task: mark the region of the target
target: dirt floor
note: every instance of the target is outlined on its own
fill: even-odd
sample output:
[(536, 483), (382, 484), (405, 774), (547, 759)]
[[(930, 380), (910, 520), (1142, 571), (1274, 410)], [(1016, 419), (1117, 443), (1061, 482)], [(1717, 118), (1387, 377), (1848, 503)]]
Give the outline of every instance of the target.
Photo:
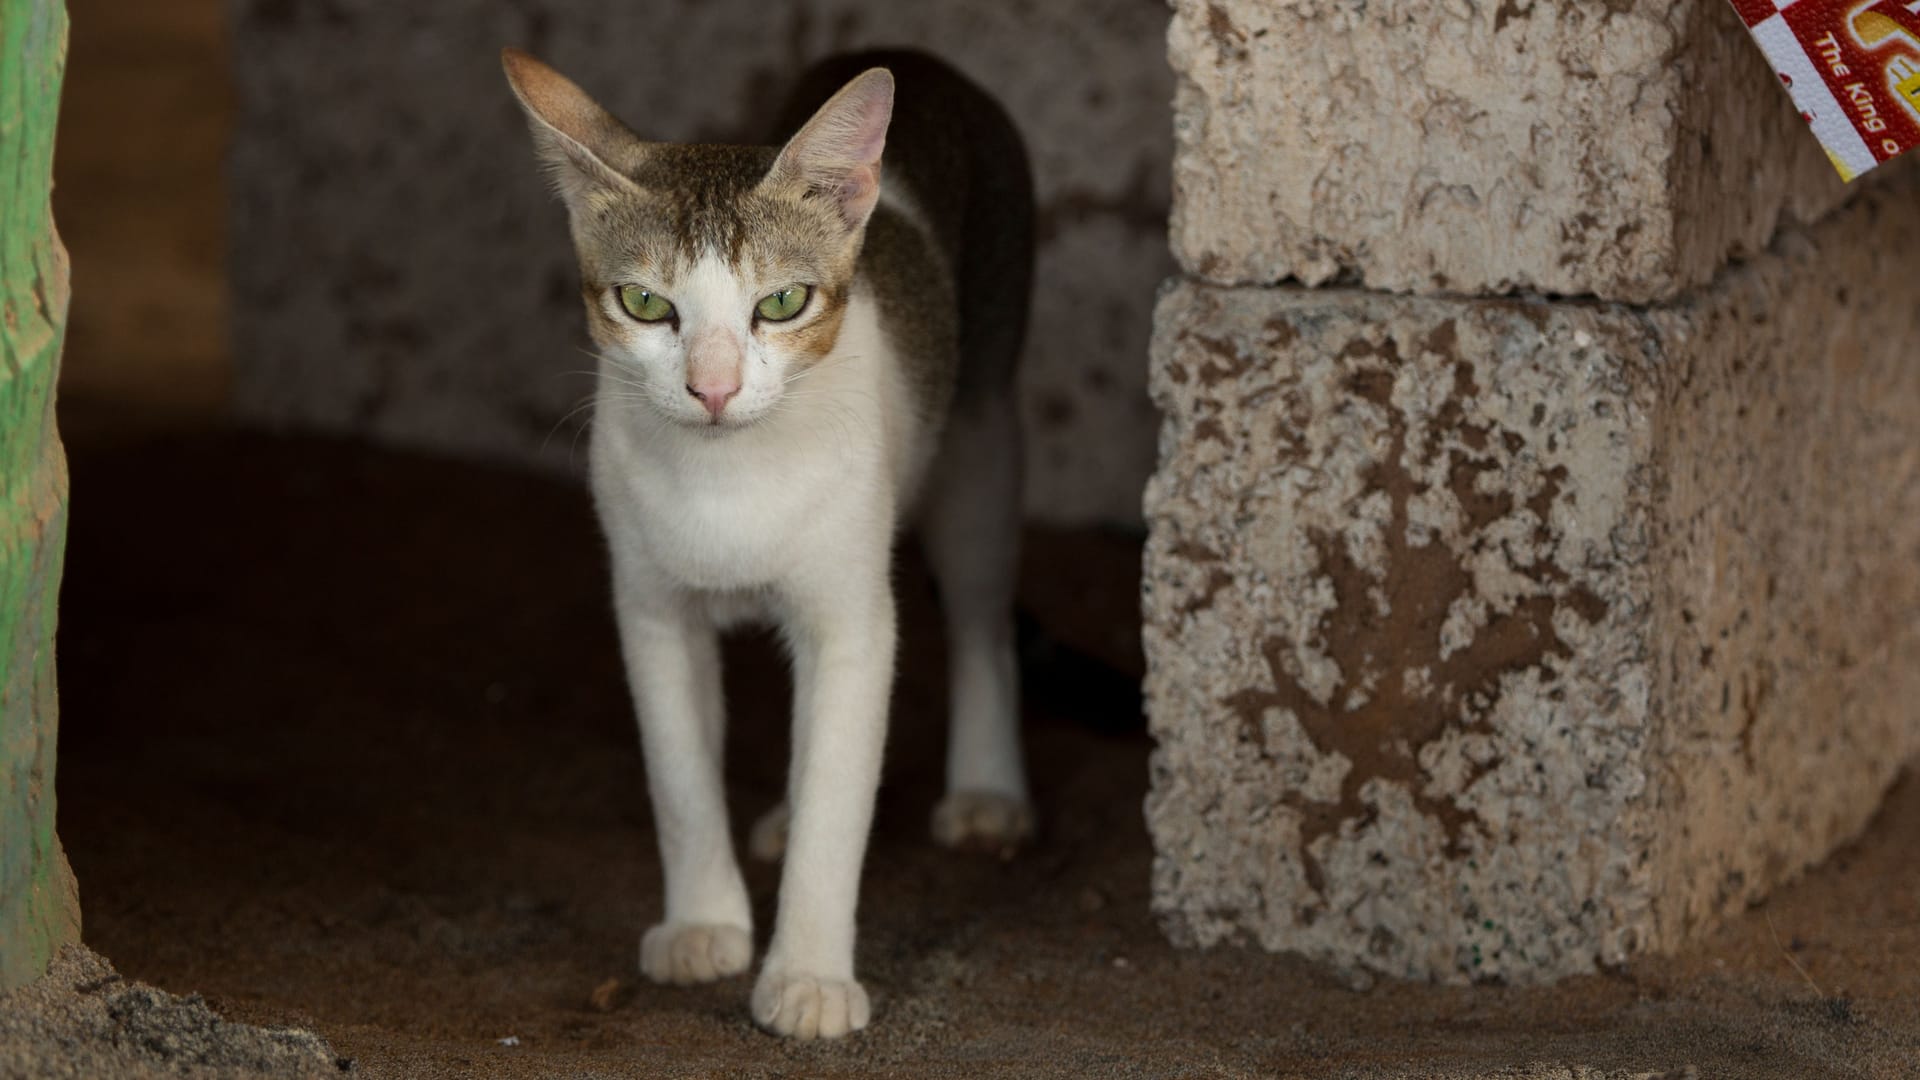
[(39, 1080), (137, 1080), (186, 1074), (213, 1080), (244, 1080), (255, 1077), (321, 1080), (353, 1071), (318, 1035), (304, 1029), (257, 1027), (219, 1017), (199, 995), (178, 996), (122, 977), (106, 959), (78, 944), (64, 946), (44, 977), (30, 985), (0, 996), (0, 1077)]
[[(74, 452), (71, 541), (59, 649), (64, 714), (59, 779), (61, 829), (82, 888), (86, 940), (131, 978), (204, 1000), (229, 1019), (313, 1028), (362, 1076), (1519, 1076), (1895, 1077), (1920, 1075), (1920, 786), (1904, 781), (1866, 838), (1683, 956), (1535, 990), (1379, 984), (1361, 993), (1296, 958), (1232, 950), (1174, 951), (1148, 913), (1150, 850), (1140, 814), (1149, 749), (1126, 688), (1138, 673), (1135, 539), (1093, 534), (1035, 534), (1023, 597), (1037, 624), (1101, 664), (1074, 670), (1071, 651), (1037, 654), (1027, 725), (1044, 833), (1036, 849), (1010, 861), (947, 855), (925, 838), (937, 786), (943, 701), (937, 622), (923, 574), (903, 570), (906, 639), (889, 762), (863, 898), (859, 967), (876, 1003), (873, 1028), (841, 1044), (794, 1045), (758, 1033), (748, 1021), (745, 978), (691, 991), (636, 983), (637, 935), (657, 909), (658, 879), (637, 750), (602, 583), (602, 553), (583, 492), (555, 480), (321, 442), (222, 434)], [(730, 654), (735, 832), (777, 797), (785, 759), (786, 672), (768, 642), (748, 639)], [(749, 867), (760, 926), (769, 925), (776, 868)]]

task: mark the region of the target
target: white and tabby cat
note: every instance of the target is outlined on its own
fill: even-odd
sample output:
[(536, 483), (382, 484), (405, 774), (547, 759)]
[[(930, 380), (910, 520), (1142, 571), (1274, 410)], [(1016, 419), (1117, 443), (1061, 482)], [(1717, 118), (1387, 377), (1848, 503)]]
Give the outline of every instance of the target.
[(855, 907), (886, 733), (897, 629), (889, 568), (897, 529), (916, 522), (944, 598), (952, 680), (947, 790), (933, 817), (933, 835), (946, 846), (1003, 849), (1026, 838), (1033, 825), (1019, 741), (1012, 615), (1020, 482), (1020, 435), (1012, 390), (1031, 277), (1032, 198), (1025, 153), (1010, 120), (986, 94), (942, 63), (918, 53), (879, 53), (828, 60), (805, 78), (789, 119), (798, 130), (779, 149), (646, 143), (548, 66), (510, 49), (503, 64), (569, 215), (591, 335), (599, 347), (601, 398), (635, 407), (602, 408), (591, 429), (591, 482), (611, 553), (614, 600), (642, 738), (665, 878), (665, 915), (642, 938), (641, 968), (653, 980), (688, 984), (745, 972), (753, 953), (748, 899), (734, 852), (722, 784), (723, 709), (717, 633), (740, 619), (772, 620), (791, 652), (796, 682), (788, 801), (753, 830), (756, 853), (785, 857), (777, 918), (750, 1007), (761, 1026), (800, 1038), (841, 1036), (869, 1022), (869, 1000), (854, 974)]

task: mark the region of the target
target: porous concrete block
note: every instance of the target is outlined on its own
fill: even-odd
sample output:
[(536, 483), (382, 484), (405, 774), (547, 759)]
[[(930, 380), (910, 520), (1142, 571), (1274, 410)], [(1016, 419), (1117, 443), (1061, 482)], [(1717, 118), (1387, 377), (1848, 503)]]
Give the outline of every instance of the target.
[(1920, 286), (1903, 261), (1920, 248), (1920, 190), (1904, 182), (1876, 192), (1673, 304), (1649, 309), (1597, 302), (1402, 297), (1355, 291), (1175, 286), (1159, 304), (1151, 388), (1166, 415), (1159, 470), (1149, 486), (1144, 608), (1153, 757), (1148, 816), (1156, 847), (1154, 907), (1180, 943), (1250, 942), (1358, 969), (1438, 980), (1554, 978), (1669, 948), (1820, 859), (1863, 826), (1920, 738)]
[(1164, 7), (1090, 0), (991, 6), (959, 0), (890, 4), (843, 0), (772, 6), (760, 0), (669, 0), (645, 4), (579, 0), (518, 0), (511, 4), (409, 4), (380, 0), (231, 0), (238, 107), (231, 159), (236, 411), (250, 423), (329, 431), (475, 456), (577, 469), (581, 406), (593, 389), (572, 251), (561, 208), (546, 190), (497, 59), (502, 45), (523, 46), (560, 68), (650, 139), (762, 141), (792, 81), (811, 60), (846, 49), (915, 45), (941, 54), (1002, 100), (1029, 144), (1038, 197), (1036, 294), (1021, 378), (1028, 437), (1027, 504), (1033, 516), (1057, 522), (1138, 522), (1140, 491), (1153, 466), (1154, 413), (1145, 388), (1152, 289), (1174, 269), (1164, 232), (1169, 198), (1171, 74), (1164, 63)]
[(1708, 279), (1732, 257), (1761, 252), (1783, 221), (1813, 221), (1847, 197), (1843, 185), (1726, 0), (1427, 0), (1366, 4), (1335, 0), (1176, 0), (1168, 52), (1176, 74), (1173, 236), (1176, 255), (1187, 273), (1221, 284), (1350, 283), (1390, 291), (1473, 294), (1534, 292), (1639, 301), (1669, 298)]

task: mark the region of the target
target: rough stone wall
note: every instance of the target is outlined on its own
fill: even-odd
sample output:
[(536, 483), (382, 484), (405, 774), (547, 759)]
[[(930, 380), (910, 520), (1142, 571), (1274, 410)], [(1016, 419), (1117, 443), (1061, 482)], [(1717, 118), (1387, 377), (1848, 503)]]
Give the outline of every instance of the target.
[(1641, 326), (1606, 308), (1397, 298), (1361, 293), (1221, 289), (1185, 283), (1162, 300), (1153, 389), (1168, 417), (1161, 468), (1150, 488), (1146, 594), (1149, 710), (1158, 742), (1148, 816), (1157, 842), (1156, 900), (1177, 940), (1207, 944), (1235, 938), (1410, 977), (1581, 969), (1625, 951), (1612, 937), (1647, 920), (1632, 847), (1614, 839), (1645, 787), (1642, 752), (1649, 717), (1648, 534), (1651, 360)]
[(1910, 170), (1901, 181), (1810, 231), (1790, 232), (1769, 255), (1676, 305), (1653, 309), (1647, 317), (1669, 366), (1663, 369), (1654, 427), (1658, 501), (1653, 516), (1656, 693), (1669, 719), (1656, 728), (1650, 756), (1667, 823), (1653, 877), (1665, 893), (1662, 926), (1667, 944), (1755, 899), (1853, 836), (1871, 815), (1901, 762), (1920, 752), (1920, 428), (1920, 294), (1907, 254), (1920, 248), (1920, 184)]
[(1155, 904), (1177, 941), (1250, 940), (1350, 967), (1421, 978), (1549, 979), (1663, 948), (1795, 874), (1865, 824), (1901, 762), (1920, 748), (1916, 630), (1920, 628), (1920, 480), (1910, 434), (1920, 413), (1920, 289), (1896, 264), (1920, 239), (1920, 186), (1909, 182), (1864, 201), (1670, 305), (1415, 298), (1370, 293), (1177, 285), (1157, 311), (1152, 392), (1166, 415), (1160, 469), (1148, 490), (1147, 691), (1157, 750), (1147, 816), (1156, 841)]
[(1787, 101), (1726, 0), (1419, 1), (1367, 4), (1333, 0), (1179, 0), (1168, 49), (1176, 73), (1174, 249), (1186, 273), (1222, 284), (1339, 283), (1418, 293), (1550, 293), (1647, 302), (1708, 281), (1728, 259), (1761, 251), (1784, 221), (1812, 221), (1844, 199), (1846, 189)]
[(249, 419), (563, 466), (572, 460), (577, 423), (561, 421), (591, 390), (573, 262), (561, 210), (541, 187), (521, 119), (499, 73), (499, 47), (520, 44), (556, 64), (644, 134), (665, 139), (760, 139), (790, 80), (810, 60), (838, 49), (917, 44), (941, 53), (1002, 97), (1030, 144), (1040, 198), (1038, 289), (1024, 377), (1029, 439), (1028, 507), (1054, 521), (1137, 521), (1140, 490), (1152, 465), (1153, 416), (1144, 389), (1152, 289), (1172, 268), (1165, 237), (1171, 146), (1163, 7), (1115, 0), (1051, 0), (1043, 5), (825, 0), (783, 6), (737, 0), (625, 4), (562, 0), (480, 0), (432, 5), (363, 0), (231, 0), (240, 99), (232, 165), (237, 410)]

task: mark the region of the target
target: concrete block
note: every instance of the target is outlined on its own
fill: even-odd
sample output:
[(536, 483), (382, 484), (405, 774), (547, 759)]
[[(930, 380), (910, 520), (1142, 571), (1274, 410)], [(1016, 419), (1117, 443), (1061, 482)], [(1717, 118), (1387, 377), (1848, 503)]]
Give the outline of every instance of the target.
[(523, 120), (499, 73), (498, 49), (512, 43), (557, 65), (649, 138), (706, 141), (761, 140), (791, 81), (808, 62), (832, 52), (874, 46), (919, 46), (938, 52), (999, 95), (1028, 140), (1039, 200), (1038, 284), (1023, 375), (1029, 451), (1027, 503), (1035, 517), (1057, 522), (1139, 521), (1139, 493), (1153, 464), (1153, 411), (1144, 387), (1153, 288), (1174, 269), (1164, 236), (1169, 194), (1171, 76), (1163, 60), (1164, 7), (1072, 0), (1036, 5), (984, 5), (953, 0), (887, 5), (851, 0), (770, 6), (757, 0), (624, 4), (570, 0), (438, 5), (346, 0), (317, 4), (231, 0), (238, 103), (231, 164), (236, 410), (251, 423), (339, 432), (477, 456), (569, 468), (590, 383), (574, 264), (562, 214), (534, 167)]
[(1819, 860), (1864, 825), (1920, 735), (1920, 284), (1905, 263), (1920, 246), (1920, 185), (1891, 184), (1672, 304), (1648, 309), (1591, 301), (1418, 298), (1342, 290), (1234, 289), (1183, 282), (1158, 307), (1151, 389), (1165, 414), (1159, 471), (1149, 485), (1144, 609), (1153, 758), (1148, 817), (1156, 846), (1154, 907), (1176, 941), (1296, 950), (1346, 968), (1437, 980), (1554, 978), (1669, 949)]
[(1815, 220), (1844, 201), (1847, 191), (1725, 0), (1572, 0), (1568, 2), (1431, 0), (1365, 5), (1336, 0), (1176, 0), (1168, 51), (1176, 75), (1173, 243), (1186, 272), (1219, 284), (1338, 283), (1425, 294), (1534, 292), (1637, 301), (1664, 299), (1709, 280), (1730, 258), (1758, 254), (1783, 223)]

